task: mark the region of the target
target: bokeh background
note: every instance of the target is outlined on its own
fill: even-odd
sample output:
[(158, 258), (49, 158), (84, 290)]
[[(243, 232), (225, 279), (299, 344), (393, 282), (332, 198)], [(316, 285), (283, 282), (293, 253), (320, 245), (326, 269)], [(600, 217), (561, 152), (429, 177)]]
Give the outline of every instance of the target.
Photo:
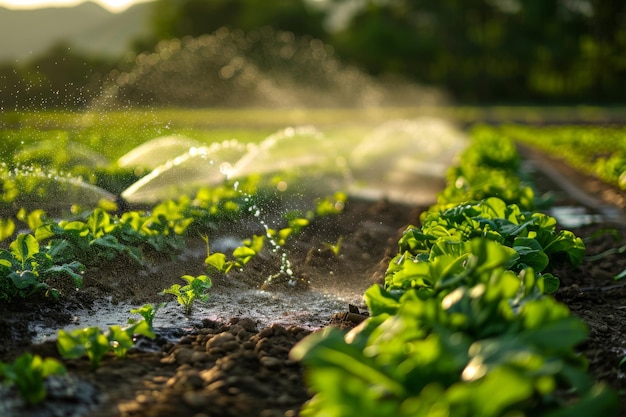
[[(271, 104), (332, 106), (333, 102), (306, 101), (307, 90), (299, 97), (281, 96), (277, 90), (291, 90), (300, 77), (304, 86), (322, 80), (302, 73), (310, 68), (336, 78), (322, 87), (327, 93), (351, 82), (357, 87), (372, 77), (395, 86), (419, 85), (425, 92), (460, 104), (601, 105), (623, 104), (626, 91), (626, 2), (617, 0), (195, 0), (154, 0), (133, 5), (120, 13), (113, 13), (90, 1), (74, 7), (27, 10), (0, 9), (0, 105), (3, 110), (50, 108), (80, 109), (103, 101), (103, 91), (114, 85), (118, 102), (135, 104), (193, 106), (263, 105), (257, 100), (232, 99), (236, 95), (267, 95), (270, 90), (277, 94)], [(169, 102), (146, 96), (146, 91), (185, 71), (190, 75), (167, 87), (179, 92), (186, 84), (190, 90), (211, 89), (198, 81), (205, 76), (211, 86), (222, 83), (224, 89), (214, 91), (214, 97), (195, 101), (184, 95)], [(357, 97), (336, 105), (391, 105), (394, 100)], [(280, 71), (290, 64), (300, 69), (288, 77)], [(419, 100), (414, 96), (400, 100), (400, 104)], [(277, 72), (275, 80), (267, 76)]]

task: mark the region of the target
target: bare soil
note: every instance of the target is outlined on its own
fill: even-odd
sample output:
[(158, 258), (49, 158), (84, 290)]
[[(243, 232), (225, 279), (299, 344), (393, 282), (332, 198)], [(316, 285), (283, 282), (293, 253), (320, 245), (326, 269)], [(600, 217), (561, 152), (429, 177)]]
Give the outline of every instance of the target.
[[(248, 300), (234, 299), (237, 306), (226, 306), (227, 298), (218, 298), (232, 317), (215, 316), (198, 310), (190, 322), (180, 314), (172, 316), (173, 321), (180, 320), (180, 325), (163, 333), (153, 343), (142, 339), (125, 360), (108, 355), (96, 371), (91, 370), (86, 359), (62, 360), (70, 372), (67, 376), (49, 379), (49, 397), (43, 404), (33, 407), (25, 406), (10, 387), (0, 389), (0, 416), (160, 416), (175, 417), (234, 416), (296, 416), (310, 396), (304, 385), (302, 367), (288, 358), (290, 348), (309, 333), (325, 326), (351, 327), (364, 317), (362, 305), (351, 306), (350, 295), (361, 294), (367, 287), (380, 280), (402, 230), (409, 224), (418, 224), (419, 213), (424, 209), (383, 201), (373, 202), (350, 200), (342, 215), (318, 219), (286, 248), (298, 281), (294, 286), (280, 279), (267, 286), (266, 278), (280, 267), (280, 258), (270, 253), (254, 259), (244, 272), (214, 277), (214, 291), (234, 295), (245, 290), (264, 289), (264, 294), (277, 294), (281, 297), (261, 297)], [(149, 274), (130, 263), (115, 263), (87, 273), (84, 288), (57, 301), (42, 298), (23, 303), (0, 306), (0, 360), (9, 360), (26, 351), (60, 359), (53, 340), (35, 344), (31, 323), (37, 322), (54, 329), (72, 322), (78, 310), (93, 309), (93, 314), (98, 315), (98, 300), (105, 298), (112, 302), (141, 304), (162, 301), (155, 294), (178, 280), (182, 273), (203, 273), (203, 241), (190, 239), (185, 257), (154, 259)], [(621, 254), (612, 254), (598, 261), (585, 260), (578, 268), (563, 267), (555, 272), (562, 281), (556, 296), (589, 325), (589, 338), (578, 348), (589, 360), (589, 372), (598, 380), (603, 380), (618, 392), (622, 401), (622, 415), (626, 415), (626, 380), (619, 363), (626, 354), (626, 282), (616, 281), (612, 277), (626, 269), (626, 258)], [(290, 296), (302, 298), (321, 291), (329, 295), (342, 293), (346, 302), (337, 309), (315, 310), (321, 298), (311, 296), (310, 310), (315, 317), (286, 308), (279, 323), (270, 324), (247, 312), (255, 309), (254, 303), (286, 303)], [(568, 229), (585, 239), (589, 256), (626, 244), (626, 225), (620, 222), (603, 222)], [(587, 189), (587, 177), (576, 177), (575, 183), (605, 203), (623, 210), (623, 193), (594, 181), (595, 190)], [(540, 192), (553, 191), (556, 204), (579, 204), (551, 177), (534, 170), (533, 175)], [(325, 249), (324, 243), (334, 242), (343, 236), (340, 257)], [(559, 167), (566, 177), (578, 175)], [(612, 201), (601, 200), (610, 194)]]

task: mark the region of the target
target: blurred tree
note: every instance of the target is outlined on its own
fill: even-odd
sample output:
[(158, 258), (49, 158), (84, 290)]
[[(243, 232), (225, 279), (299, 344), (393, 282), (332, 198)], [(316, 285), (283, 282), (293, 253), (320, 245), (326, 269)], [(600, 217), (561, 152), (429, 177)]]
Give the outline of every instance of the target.
[(43, 54), (21, 65), (14, 65), (6, 64), (0, 68), (0, 108), (7, 110), (54, 108), (62, 107), (70, 109), (84, 108), (94, 97), (100, 94), (100, 86), (105, 75), (114, 67), (113, 63), (107, 61), (100, 58), (91, 58), (72, 50), (65, 44), (59, 43)]
[(265, 26), (271, 26), (275, 29), (290, 31), (298, 35), (309, 35), (320, 38), (324, 37), (326, 32), (323, 27), (323, 13), (307, 6), (305, 0), (156, 0), (153, 9), (152, 27), (154, 31), (155, 41), (188, 35), (195, 36), (210, 33), (223, 26), (249, 31)]
[[(348, 22), (346, 27), (332, 34), (330, 41), (337, 49), (338, 55), (361, 64), (372, 73), (399, 72), (419, 81), (446, 87), (457, 97), (471, 101), (502, 100), (600, 101), (604, 100), (623, 101), (626, 97), (626, 85), (617, 81), (625, 77), (626, 61), (621, 57), (626, 45), (626, 2), (613, 0), (364, 0), (365, 4)], [(330, 3), (335, 9), (351, 0), (335, 0)]]

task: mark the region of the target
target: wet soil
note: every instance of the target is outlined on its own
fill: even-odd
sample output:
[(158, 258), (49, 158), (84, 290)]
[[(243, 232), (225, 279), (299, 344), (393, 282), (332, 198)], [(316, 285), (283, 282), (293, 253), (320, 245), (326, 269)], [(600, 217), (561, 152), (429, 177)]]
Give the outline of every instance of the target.
[[(173, 306), (165, 312), (169, 325), (178, 322), (177, 326), (161, 333), (153, 343), (142, 339), (124, 360), (107, 355), (98, 370), (91, 370), (86, 359), (62, 360), (69, 372), (68, 376), (51, 378), (48, 382), (49, 399), (35, 407), (26, 407), (10, 388), (0, 388), (0, 416), (165, 416), (169, 417), (238, 416), (295, 416), (310, 396), (304, 385), (302, 368), (287, 357), (290, 349), (309, 333), (330, 325), (349, 328), (365, 317), (359, 297), (367, 287), (380, 280), (402, 230), (409, 224), (418, 224), (419, 213), (425, 208), (387, 202), (350, 200), (342, 215), (318, 219), (285, 248), (292, 263), (297, 286), (278, 279), (267, 285), (266, 278), (280, 267), (280, 256), (270, 253), (255, 258), (243, 272), (214, 277), (213, 310), (196, 309), (190, 319)], [(57, 301), (42, 298), (24, 303), (0, 306), (0, 360), (9, 360), (26, 351), (49, 357), (59, 358), (53, 339), (33, 344), (32, 322), (55, 329), (77, 320), (77, 311), (91, 310), (94, 316), (103, 316), (98, 303), (105, 298), (112, 306), (167, 301), (155, 294), (179, 280), (180, 274), (203, 274), (205, 249), (201, 239), (190, 239), (185, 254), (178, 257), (153, 259), (149, 272), (131, 263), (120, 262), (87, 272), (84, 288)], [(589, 338), (578, 348), (589, 360), (589, 373), (618, 390), (622, 403), (622, 415), (626, 415), (626, 383), (620, 362), (626, 354), (626, 283), (612, 278), (626, 269), (626, 257), (617, 253), (593, 261), (592, 256), (626, 244), (626, 224), (605, 220), (598, 223), (567, 228), (585, 239), (589, 257), (577, 268), (564, 267), (555, 271), (561, 280), (561, 287), (555, 296), (589, 325)], [(540, 193), (553, 192), (556, 205), (579, 204), (549, 175), (537, 169), (531, 171)], [(616, 203), (602, 200), (602, 195), (625, 196), (621, 192), (593, 181), (597, 189), (588, 191), (603, 204)], [(340, 256), (333, 255), (325, 243), (333, 243), (342, 236)], [(276, 315), (264, 320), (262, 306), (274, 305)], [(238, 298), (237, 294), (264, 294), (258, 297)], [(582, 189), (587, 182), (577, 177), (576, 184)], [(295, 307), (287, 301), (291, 297), (300, 300)], [(326, 302), (327, 306), (321, 309), (315, 306)]]

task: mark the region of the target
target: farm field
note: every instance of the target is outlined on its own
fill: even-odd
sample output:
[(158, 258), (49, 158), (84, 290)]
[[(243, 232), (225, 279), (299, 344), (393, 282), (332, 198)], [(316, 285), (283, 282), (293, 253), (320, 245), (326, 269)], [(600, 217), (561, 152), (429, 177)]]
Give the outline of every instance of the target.
[[(375, 284), (384, 284), (404, 230), (410, 225), (418, 225), (443, 197), (455, 203), (486, 199), (490, 192), (521, 205), (532, 202), (525, 185), (532, 183), (539, 210), (563, 219), (557, 230), (567, 229), (584, 242), (585, 254), (577, 265), (557, 264), (550, 270), (561, 283), (552, 296), (587, 326), (588, 334), (574, 349), (588, 359), (590, 378), (599, 383), (582, 401), (573, 393), (555, 391), (552, 395), (565, 406), (582, 404), (560, 414), (551, 400), (537, 400), (537, 415), (623, 415), (626, 409), (621, 363), (626, 354), (626, 316), (622, 313), (626, 286), (614, 278), (626, 272), (624, 206), (619, 167), (613, 174), (617, 181), (594, 179), (592, 170), (570, 167), (552, 153), (520, 138), (539, 133), (543, 128), (502, 126), (497, 134), (519, 141), (521, 194), (507, 196), (497, 185), (467, 194), (450, 192), (450, 171), (473, 138), (470, 128), (464, 131), (435, 117), (437, 112), (405, 108), (362, 114), (350, 110), (284, 111), (146, 111), (103, 115), (83, 114), (6, 115), (2, 121), (0, 153), (6, 166), (3, 181), (17, 180), (16, 161), (73, 178), (80, 176), (90, 187), (112, 186), (97, 195), (112, 203), (119, 194), (131, 203), (125, 210), (155, 211), (157, 191), (172, 186), (172, 181), (159, 183), (147, 194), (127, 190), (149, 172), (148, 168), (114, 166), (113, 162), (148, 140), (165, 136), (186, 137), (198, 142), (198, 148), (237, 138), (234, 154), (241, 162), (250, 152), (257, 157), (248, 166), (227, 160), (241, 176), (214, 180), (207, 188), (221, 191), (178, 201), (176, 207), (203, 209), (200, 225), (183, 216), (167, 226), (166, 251), (142, 249), (142, 263), (131, 250), (86, 266), (81, 289), (75, 290), (65, 281), (50, 281), (48, 289), (2, 303), (0, 334), (7, 341), (0, 352), (0, 361), (9, 362), (25, 352), (58, 359), (68, 369), (66, 376), (47, 379), (48, 399), (31, 407), (15, 396), (15, 387), (2, 387), (0, 414), (22, 416), (201, 416), (295, 416), (315, 393), (307, 381), (306, 368), (290, 351), (309, 335), (330, 326), (348, 331), (374, 315), (362, 295)], [(155, 340), (142, 337), (123, 359), (108, 351), (95, 370), (86, 357), (70, 358), (58, 354), (56, 329), (78, 329), (90, 325), (125, 325), (132, 307), (167, 302), (155, 315)], [(163, 290), (187, 275), (212, 277), (207, 303), (196, 303), (190, 315)], [(8, 197), (4, 185), (3, 219), (14, 218), (14, 231), (3, 223), (5, 248), (29, 223), (46, 226), (45, 218), (24, 214), (19, 196)], [(63, 218), (85, 221), (89, 209), (77, 191), (73, 210), (58, 208), (58, 197), (34, 186), (38, 206), (28, 207), (30, 214), (38, 208), (53, 210), (61, 228)], [(221, 258), (209, 256), (243, 247), (228, 240), (265, 234), (265, 248), (257, 250), (252, 242), (243, 246), (254, 252), (227, 271)], [(49, 142), (65, 147), (66, 159), (43, 158), (34, 145)], [(441, 110), (466, 126), (478, 109)], [(298, 157), (312, 147), (322, 154), (318, 161)], [(99, 155), (73, 154), (79, 144), (98, 151)], [(511, 400), (510, 408), (532, 411), (532, 404)], [(157, 172), (156, 178), (176, 178), (173, 168)], [(592, 109), (587, 120), (609, 120)], [(615, 161), (623, 152), (617, 148), (604, 149), (599, 158), (615, 150)], [(572, 113), (556, 111), (552, 117), (568, 119)], [(573, 185), (586, 197), (582, 200), (568, 190)], [(41, 248), (54, 242), (40, 233)], [(610, 135), (622, 138), (625, 131), (617, 126)], [(113, 208), (109, 212), (113, 220), (124, 215)], [(58, 299), (49, 296), (52, 286), (61, 293)], [(208, 152), (204, 160), (218, 160), (218, 154)], [(392, 145), (398, 137), (409, 147)], [(194, 175), (206, 175), (214, 171), (190, 171)], [(284, 130), (306, 124), (307, 130)], [(332, 209), (325, 212), (319, 208), (328, 202)], [(439, 146), (428, 146), (436, 134)], [(278, 168), (280, 160), (296, 161)], [(212, 204), (221, 197), (230, 204)], [(262, 146), (274, 134), (272, 146)], [(505, 407), (488, 415), (503, 415)], [(48, 232), (63, 233), (49, 225)], [(190, 229), (176, 235), (175, 228)], [(40, 178), (27, 172), (23, 178)], [(559, 217), (566, 210), (575, 214)]]

